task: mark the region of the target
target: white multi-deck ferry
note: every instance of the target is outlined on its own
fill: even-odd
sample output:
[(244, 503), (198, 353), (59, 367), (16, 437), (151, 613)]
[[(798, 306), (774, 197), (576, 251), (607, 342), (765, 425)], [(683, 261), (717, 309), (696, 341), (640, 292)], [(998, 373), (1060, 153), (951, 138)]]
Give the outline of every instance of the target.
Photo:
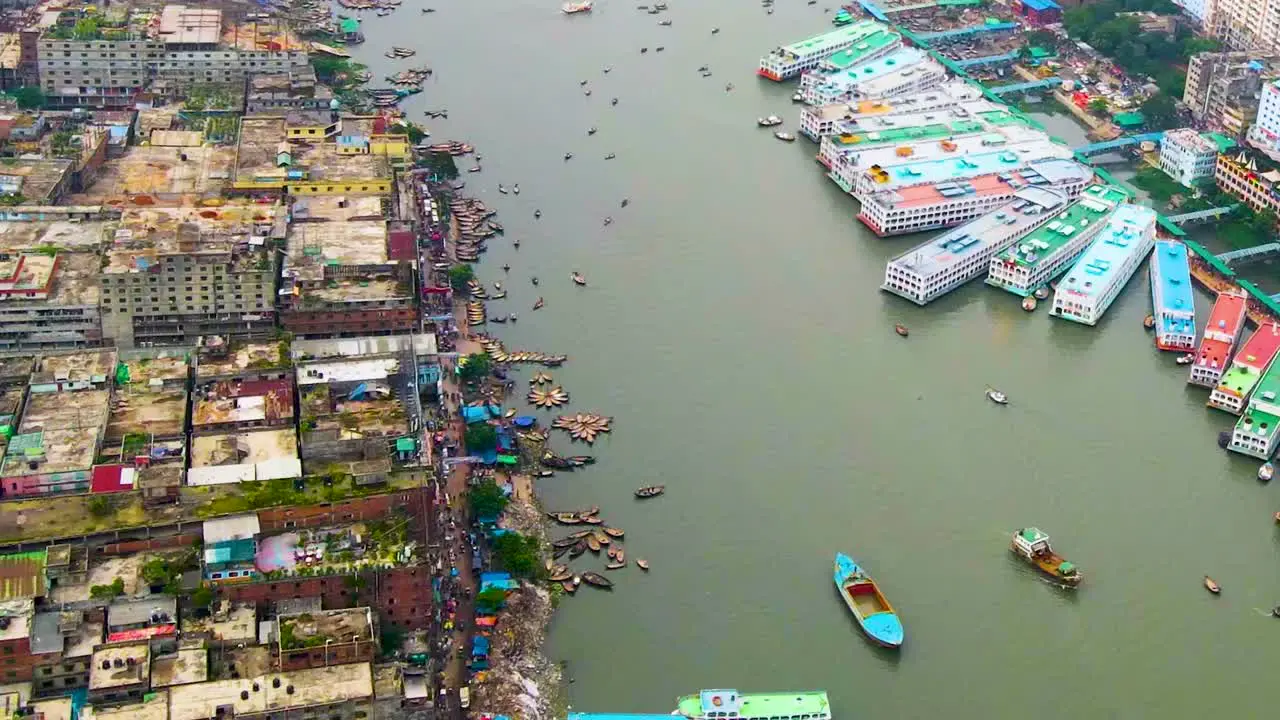
[(1237, 415), (1241, 413), (1247, 399), (1280, 350), (1280, 323), (1268, 322), (1263, 325), (1247, 340), (1236, 355), (1230, 368), (1210, 394), (1208, 405)]
[(1098, 235), (1055, 289), (1051, 315), (1089, 325), (1096, 325), (1154, 246), (1157, 215), (1152, 209), (1141, 206), (1125, 204), (1116, 209)]
[(1247, 407), (1233, 430), (1228, 449), (1235, 452), (1266, 460), (1275, 455), (1280, 434), (1280, 389), (1280, 363), (1273, 362), (1262, 375), (1249, 398)]
[(1118, 206), (1129, 199), (1129, 194), (1120, 188), (1107, 185), (1094, 185), (1085, 189), (1077, 202), (1055, 217), (1052, 221), (992, 258), (986, 283), (1024, 297), (1031, 295), (1063, 272), (1084, 250)]
[(843, 27), (791, 44), (777, 48), (761, 58), (757, 74), (775, 81), (781, 81), (797, 76), (806, 71), (816, 69), (824, 61), (843, 50), (854, 48), (876, 34), (888, 31), (888, 27), (878, 22), (866, 20)]
[(953, 112), (962, 115), (967, 110), (979, 111), (985, 109), (1008, 109), (982, 97), (981, 90), (965, 82), (953, 80), (926, 91), (902, 95), (892, 98), (861, 100), (854, 103), (837, 103), (819, 106), (805, 105), (801, 108), (800, 131), (814, 141), (829, 135), (865, 133), (911, 124), (923, 124), (930, 121), (923, 118), (924, 114)]
[(882, 289), (923, 305), (986, 273), (992, 256), (1008, 247), (1048, 222), (1071, 202), (1071, 196), (1060, 190), (1046, 187), (1028, 186), (1015, 192), (1013, 198), (993, 211), (922, 244), (888, 262)]
[(810, 105), (823, 105), (875, 98), (886, 98), (925, 91), (941, 85), (948, 77), (946, 69), (925, 52), (915, 48), (901, 47), (882, 57), (840, 71), (807, 73), (802, 77), (800, 93), (804, 102)]
[(1194, 299), (1192, 292), (1187, 251), (1185, 244), (1174, 240), (1158, 240), (1152, 255), (1150, 277), (1153, 305), (1153, 314), (1156, 346), (1162, 350), (1186, 352), (1194, 348), (1196, 340), (1196, 329)]
[(1234, 348), (1244, 327), (1248, 299), (1239, 290), (1219, 293), (1204, 330), (1203, 338), (1192, 362), (1188, 379), (1189, 384), (1215, 388), (1229, 365)]

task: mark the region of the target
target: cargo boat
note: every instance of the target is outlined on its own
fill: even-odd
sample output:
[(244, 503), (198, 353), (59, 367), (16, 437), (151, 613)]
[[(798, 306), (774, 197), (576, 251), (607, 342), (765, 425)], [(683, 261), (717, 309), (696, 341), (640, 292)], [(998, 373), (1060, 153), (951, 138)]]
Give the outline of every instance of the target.
[(794, 43), (776, 48), (761, 58), (757, 74), (777, 82), (795, 77), (808, 70), (817, 68), (822, 61), (843, 50), (853, 47), (875, 33), (886, 31), (888, 27), (878, 22), (865, 20)]
[(1280, 350), (1280, 323), (1270, 321), (1257, 329), (1245, 342), (1235, 357), (1230, 368), (1211, 393), (1207, 405), (1237, 415), (1241, 413), (1248, 398)]
[(1074, 564), (1066, 560), (1053, 551), (1047, 534), (1037, 528), (1025, 528), (1014, 532), (1010, 548), (1013, 553), (1051, 579), (1069, 587), (1075, 587), (1081, 582), (1082, 576)]
[(808, 691), (740, 694), (735, 689), (710, 689), (679, 698), (676, 711), (671, 715), (682, 716), (691, 720), (722, 720), (728, 718), (735, 720), (831, 720), (829, 699), (826, 691)]
[(1096, 325), (1150, 252), (1154, 244), (1157, 214), (1149, 208), (1127, 204), (1118, 207), (1093, 241), (1056, 287), (1050, 314), (1062, 318), (1091, 326)]
[(1107, 185), (1093, 185), (1084, 190), (1077, 202), (1058, 215), (1049, 223), (991, 259), (986, 283), (1022, 297), (1032, 295), (1035, 290), (1046, 285), (1064, 271), (1078, 257), (1116, 209), (1131, 197), (1123, 189)]
[(896, 613), (877, 585), (853, 559), (841, 553), (836, 553), (833, 576), (836, 588), (865, 635), (878, 645), (888, 648), (899, 648), (904, 640), (904, 628)]
[(1195, 348), (1196, 332), (1194, 299), (1190, 278), (1187, 250), (1185, 245), (1175, 240), (1157, 240), (1151, 261), (1150, 274), (1156, 347), (1162, 350), (1185, 352)]
[(1219, 292), (1203, 333), (1203, 338), (1197, 351), (1188, 376), (1188, 383), (1211, 388), (1216, 387), (1229, 365), (1234, 349), (1244, 327), (1248, 300), (1242, 292)]

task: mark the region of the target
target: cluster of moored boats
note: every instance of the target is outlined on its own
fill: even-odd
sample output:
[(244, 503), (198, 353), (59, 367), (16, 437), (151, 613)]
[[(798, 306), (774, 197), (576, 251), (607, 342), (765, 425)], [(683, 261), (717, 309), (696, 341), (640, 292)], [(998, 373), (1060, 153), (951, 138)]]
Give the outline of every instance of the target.
[(554, 368), (564, 363), (567, 359), (567, 355), (554, 355), (538, 352), (520, 351), (508, 352), (499, 340), (491, 338), (486, 338), (481, 342), (486, 352), (494, 362), (509, 364), (539, 364)]
[(449, 203), (450, 211), (458, 227), (459, 238), (455, 245), (454, 252), (457, 259), (464, 262), (474, 262), (485, 249), (484, 244), (486, 240), (499, 232), (493, 225), (492, 217), (496, 215), (496, 211), (488, 209), (482, 201), (469, 198), (455, 198)]
[(539, 471), (539, 477), (549, 477), (556, 471), (566, 471), (571, 472), (579, 468), (595, 464), (595, 456), (587, 455), (578, 455), (566, 457), (562, 457), (546, 450), (539, 462), (546, 470)]
[(593, 444), (598, 435), (611, 432), (612, 418), (592, 413), (578, 413), (580, 414), (558, 416), (552, 423), (552, 428), (564, 430), (569, 433), (572, 440)]
[(528, 402), (535, 407), (542, 409), (550, 409), (561, 406), (569, 402), (570, 398), (569, 393), (560, 386), (553, 386), (548, 388), (538, 387), (531, 388), (527, 397)]
[[(582, 583), (605, 589), (613, 588), (614, 584), (609, 578), (594, 572), (575, 573), (566, 565), (555, 562), (566, 554), (571, 560), (590, 552), (597, 555), (603, 551), (608, 561), (604, 569), (612, 571), (624, 568), (628, 561), (626, 552), (621, 543), (625, 533), (622, 529), (605, 526), (599, 515), (599, 507), (593, 507), (585, 510), (574, 511), (548, 512), (547, 516), (561, 525), (578, 525), (583, 524), (596, 526), (573, 532), (565, 537), (552, 541), (553, 559), (547, 561), (548, 580), (560, 584), (565, 591), (572, 595)], [(648, 561), (637, 559), (635, 564), (646, 572), (649, 568)]]
[(466, 308), (467, 320), (469, 326), (474, 326), (486, 324), (487, 316), (486, 307), (483, 302), (477, 301), (468, 301)]
[(394, 59), (402, 59), (414, 56), (416, 54), (416, 50), (409, 48), (393, 46), (390, 50), (383, 54), (387, 57)]

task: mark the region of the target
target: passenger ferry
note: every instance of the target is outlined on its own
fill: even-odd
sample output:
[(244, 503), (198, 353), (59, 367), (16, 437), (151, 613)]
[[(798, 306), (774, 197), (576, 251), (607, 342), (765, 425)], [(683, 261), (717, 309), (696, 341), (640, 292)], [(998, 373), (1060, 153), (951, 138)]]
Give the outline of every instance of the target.
[(1158, 215), (1147, 207), (1125, 204), (1116, 209), (1105, 226), (1056, 288), (1050, 314), (1091, 326), (1097, 323), (1153, 248)]
[(992, 258), (986, 283), (1022, 297), (1029, 296), (1061, 274), (1085, 249), (1116, 209), (1130, 197), (1127, 192), (1117, 187), (1106, 185), (1092, 185), (1084, 190), (1079, 200), (1046, 225)]
[(873, 98), (885, 98), (924, 91), (941, 85), (949, 77), (945, 68), (927, 54), (916, 48), (899, 47), (887, 55), (841, 71), (828, 73), (810, 72), (803, 75), (800, 93), (805, 104), (822, 105)]
[(1013, 199), (994, 210), (912, 249), (888, 262), (882, 289), (912, 301), (921, 306), (987, 273), (991, 257), (1052, 220), (1056, 214), (1070, 205), (1072, 198), (1063, 190), (1045, 187), (1029, 186), (1014, 192)]
[(1150, 270), (1150, 278), (1155, 322), (1155, 343), (1158, 349), (1185, 352), (1195, 348), (1196, 336), (1195, 311), (1189, 271), (1189, 266), (1186, 246), (1180, 242), (1172, 240), (1160, 240), (1155, 243)]
[(1235, 357), (1230, 368), (1210, 394), (1208, 405), (1236, 415), (1240, 414), (1247, 399), (1280, 350), (1280, 323), (1267, 322), (1247, 339)]
[(1228, 291), (1219, 293), (1203, 334), (1203, 338), (1192, 362), (1187, 383), (1212, 388), (1216, 387), (1229, 365), (1233, 351), (1244, 327), (1248, 298), (1241, 292)]
[(677, 708), (673, 714), (694, 720), (831, 720), (829, 699), (826, 691), (809, 691), (742, 694), (732, 689), (711, 689), (679, 698)]
[[(923, 115), (938, 112), (963, 116), (966, 110), (980, 111), (1000, 109), (1007, 113), (1008, 109), (983, 98), (979, 89), (961, 81), (950, 81), (930, 90), (888, 98), (860, 100), (856, 102), (821, 105), (805, 105), (801, 108), (800, 131), (815, 142), (829, 135), (871, 133), (900, 126), (899, 120), (903, 119), (912, 124), (924, 124)], [(973, 103), (985, 103), (979, 107)]]
[(1264, 460), (1269, 460), (1275, 455), (1280, 434), (1280, 405), (1276, 402), (1280, 394), (1280, 363), (1273, 362), (1262, 375), (1249, 398), (1247, 407), (1235, 427), (1227, 449), (1236, 452)]
[(875, 33), (887, 31), (887, 26), (874, 21), (864, 20), (788, 45), (777, 48), (761, 58), (757, 74), (775, 81), (781, 81), (795, 77), (806, 71), (817, 68), (822, 61), (843, 50), (853, 47)]

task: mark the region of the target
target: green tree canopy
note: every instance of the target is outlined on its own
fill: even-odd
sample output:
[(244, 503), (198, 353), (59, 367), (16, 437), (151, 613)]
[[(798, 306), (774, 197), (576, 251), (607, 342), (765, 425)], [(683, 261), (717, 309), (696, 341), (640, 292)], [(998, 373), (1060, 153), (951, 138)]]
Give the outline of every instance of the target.
[(505, 494), (492, 478), (486, 478), (470, 488), (468, 492), (468, 500), (474, 517), (481, 518), (496, 517), (502, 513), (509, 501)]
[(468, 284), (475, 278), (473, 267), (469, 264), (456, 264), (449, 269), (448, 273), (450, 284), (454, 291), (459, 292), (465, 292), (468, 288)]
[(438, 152), (429, 152), (422, 160), (420, 164), (447, 179), (456, 179), (459, 174), (454, 157), (448, 153)]
[(46, 101), (46, 97), (39, 87), (35, 86), (24, 86), (14, 89), (11, 94), (14, 98), (19, 108), (24, 109), (34, 109), (42, 107)]
[(1178, 115), (1174, 99), (1167, 94), (1162, 92), (1154, 95), (1144, 101), (1140, 108), (1147, 125), (1154, 129), (1166, 129), (1178, 124)]
[(476, 381), (488, 376), (492, 367), (492, 363), (487, 354), (481, 353), (473, 353), (466, 356), (459, 370), (459, 374), (464, 381)]
[(495, 554), (502, 567), (516, 577), (529, 578), (535, 577), (542, 568), (539, 557), (539, 542), (535, 537), (525, 536), (515, 532), (508, 532), (496, 537), (493, 542)]
[(1089, 112), (1100, 115), (1105, 113), (1108, 109), (1108, 104), (1105, 98), (1101, 97), (1093, 97), (1088, 104), (1088, 108)]
[(1163, 91), (1175, 96), (1181, 96), (1185, 79), (1184, 69), (1190, 54), (1215, 47), (1217, 43), (1198, 38), (1188, 29), (1181, 26), (1173, 33), (1142, 31), (1139, 20), (1130, 16), (1117, 16), (1120, 12), (1150, 11), (1164, 15), (1176, 15), (1180, 10), (1169, 0), (1100, 0), (1065, 12), (1063, 18), (1064, 27), (1073, 39), (1085, 41), (1129, 74), (1152, 77)]
[(480, 453), (495, 449), (497, 442), (497, 432), (494, 427), (485, 423), (477, 423), (468, 427), (464, 435), (464, 442), (469, 453)]

